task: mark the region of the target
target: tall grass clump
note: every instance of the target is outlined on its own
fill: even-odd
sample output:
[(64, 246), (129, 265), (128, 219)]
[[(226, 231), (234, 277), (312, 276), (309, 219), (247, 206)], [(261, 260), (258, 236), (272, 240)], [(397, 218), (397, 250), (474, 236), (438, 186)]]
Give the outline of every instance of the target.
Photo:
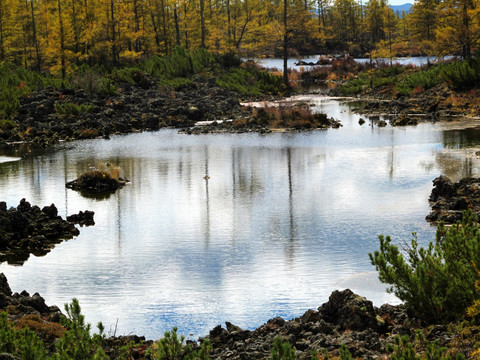
[(411, 241), (410, 246), (406, 247), (403, 254), (397, 246), (393, 244), (390, 237), (379, 236), (380, 249), (369, 255), (371, 262), (379, 273), (380, 281), (390, 285), (389, 291), (394, 293), (416, 317), (428, 323), (452, 321), (459, 320), (465, 316), (466, 311), (476, 300), (480, 299), (480, 289), (475, 285), (479, 278), (476, 267), (480, 258), (480, 232), (476, 216), (471, 210), (463, 213), (462, 221), (450, 227), (446, 227), (442, 224), (438, 224), (435, 242), (430, 242), (426, 248), (420, 247), (415, 236)]

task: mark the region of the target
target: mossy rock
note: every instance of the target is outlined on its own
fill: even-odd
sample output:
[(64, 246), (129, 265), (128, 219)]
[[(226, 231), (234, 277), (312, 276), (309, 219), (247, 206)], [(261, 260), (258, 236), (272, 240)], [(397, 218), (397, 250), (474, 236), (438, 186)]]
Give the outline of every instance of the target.
[(114, 193), (117, 189), (122, 187), (129, 182), (128, 180), (121, 178), (112, 178), (108, 172), (100, 171), (90, 171), (83, 174), (77, 179), (66, 183), (66, 187), (74, 190), (79, 191), (84, 195), (88, 197), (90, 193), (94, 197), (100, 196), (105, 198), (104, 194), (109, 194)]

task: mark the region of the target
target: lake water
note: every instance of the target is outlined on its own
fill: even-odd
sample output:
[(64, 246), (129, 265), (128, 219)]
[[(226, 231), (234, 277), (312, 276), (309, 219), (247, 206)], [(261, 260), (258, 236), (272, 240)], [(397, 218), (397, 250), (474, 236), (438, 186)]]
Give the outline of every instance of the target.
[[(390, 234), (396, 242), (409, 241), (411, 232), (417, 232), (422, 242), (433, 239), (434, 230), (424, 219), (429, 211), (428, 197), (435, 177), (444, 173), (455, 179), (478, 174), (478, 160), (474, 155), (480, 133), (479, 128), (459, 129), (465, 124), (421, 124), (415, 127), (381, 128), (358, 124), (359, 116), (351, 113), (348, 105), (333, 99), (318, 97), (298, 97), (294, 101), (313, 101), (315, 108), (343, 121), (343, 128), (303, 133), (287, 133), (187, 136), (172, 129), (63, 144), (51, 150), (36, 153), (27, 149), (5, 150), (0, 154), (22, 160), (0, 162), (0, 199), (15, 207), (22, 197), (41, 207), (54, 203), (62, 217), (83, 210), (95, 210), (95, 227), (81, 227), (79, 237), (60, 244), (44, 257), (30, 257), (23, 266), (0, 264), (0, 271), (6, 274), (13, 291), (40, 292), (48, 304), (62, 306), (74, 297), (78, 298), (88, 322), (95, 324), (101, 320), (111, 334), (124, 335), (134, 333), (155, 339), (174, 326), (191, 338), (205, 335), (216, 325), (229, 321), (244, 328), (254, 329), (276, 315), (291, 319), (323, 304), (333, 290), (348, 287), (378, 304), (399, 301), (378, 282), (367, 254), (378, 248), (378, 234)], [(96, 164), (107, 162), (117, 165), (131, 183), (107, 199), (99, 200), (84, 197), (64, 187), (65, 183)]]
[[(436, 57), (416, 56), (414, 57), (399, 57), (393, 59), (393, 64), (397, 63), (401, 65), (408, 65), (421, 66), (426, 65), (428, 61), (432, 62), (436, 61)], [(264, 67), (270, 69), (276, 69), (283, 70), (283, 58), (267, 58), (265, 59), (256, 59), (255, 61)], [(299, 70), (302, 66), (296, 66), (296, 63), (300, 60), (307, 62), (311, 62), (315, 63), (319, 59), (319, 55), (310, 55), (312, 56), (307, 56), (299, 58), (288, 58), (287, 63), (288, 68), (293, 69)], [(362, 63), (366, 63), (371, 60), (368, 58), (356, 58), (355, 61)], [(388, 64), (390, 63), (390, 58), (386, 59), (379, 59), (379, 61), (383, 61)], [(311, 68), (310, 66), (303, 66), (303, 68), (307, 70)], [(446, 57), (447, 60), (452, 57)]]

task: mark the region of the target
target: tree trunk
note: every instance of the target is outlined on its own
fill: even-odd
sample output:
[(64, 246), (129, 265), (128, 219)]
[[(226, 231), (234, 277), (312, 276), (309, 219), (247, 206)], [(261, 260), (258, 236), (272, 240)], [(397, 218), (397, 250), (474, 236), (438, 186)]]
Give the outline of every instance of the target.
[(188, 25), (186, 20), (187, 18), (187, 10), (188, 10), (186, 2), (184, 4), (184, 24), (185, 42), (185, 47), (188, 51), (189, 47), (189, 40)]
[(140, 52), (141, 50), (141, 42), (139, 38), (137, 37), (140, 29), (139, 15), (138, 12), (137, 0), (133, 0), (134, 12), (135, 27), (135, 31), (137, 34), (136, 39), (134, 44), (134, 48), (136, 52)]
[(160, 48), (160, 36), (158, 28), (153, 11), (151, 11), (151, 19), (154, 30), (155, 36), (155, 42), (157, 49), (157, 50), (160, 54), (161, 49)]
[(471, 45), (470, 24), (470, 20), (468, 12), (468, 5), (466, 0), (463, 1), (462, 14), (462, 21), (464, 29), (464, 35), (465, 37), (463, 42), (462, 51), (462, 55), (464, 59), (470, 58), (471, 56)]
[(0, 0), (0, 57), (2, 61), (5, 60), (5, 56), (4, 39), (4, 26), (3, 28), (4, 20), (4, 4), (3, 0)]
[(231, 39), (231, 21), (230, 4), (230, 0), (226, 0), (227, 21), (227, 32), (228, 42), (230, 45)]
[(32, 28), (33, 40), (36, 53), (36, 67), (37, 71), (41, 71), (41, 60), (40, 53), (39, 44), (37, 40), (36, 28), (36, 24), (35, 20), (34, 11), (33, 1), (30, 1), (30, 5), (32, 22)]
[(287, 9), (288, 1), (284, 0), (283, 22), (284, 28), (283, 57), (283, 79), (284, 83), (288, 88), (289, 86), (288, 71), (288, 31), (287, 24), (288, 26), (287, 19)]
[(64, 81), (66, 74), (66, 63), (65, 58), (64, 29), (62, 13), (61, 2), (60, 0), (57, 1), (58, 7), (59, 24), (60, 30), (59, 28), (60, 34), (60, 48), (61, 66), (61, 70), (62, 78)]
[(112, 49), (111, 47), (112, 55), (112, 60), (115, 65), (117, 62), (117, 56), (116, 39), (115, 18), (114, 0), (111, 0), (110, 3), (111, 26), (111, 33)]
[(201, 30), (201, 47), (205, 48), (206, 47), (205, 42), (205, 27), (204, 8), (204, 0), (200, 0), (200, 12)]
[(74, 36), (74, 44), (75, 42), (74, 49), (77, 54), (79, 51), (79, 38), (77, 20), (76, 8), (75, 6), (76, 0), (72, 0), (72, 24)]
[(177, 4), (175, 4), (174, 9), (174, 17), (176, 36), (176, 46), (180, 46), (181, 44), (180, 35), (180, 31), (178, 19), (177, 8)]
[(164, 0), (161, 0), (162, 12), (162, 19), (163, 25), (162, 23), (163, 29), (163, 36), (165, 48), (165, 52), (168, 53), (169, 53), (170, 49), (169, 48), (168, 36), (166, 24), (167, 20), (167, 18), (166, 14), (167, 8)]

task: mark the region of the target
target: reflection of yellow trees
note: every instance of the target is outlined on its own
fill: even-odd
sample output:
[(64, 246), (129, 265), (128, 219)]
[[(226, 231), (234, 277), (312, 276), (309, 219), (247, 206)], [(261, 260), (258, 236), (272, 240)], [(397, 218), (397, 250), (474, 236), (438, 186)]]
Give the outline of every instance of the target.
[(446, 152), (436, 154), (435, 160), (442, 173), (448, 177), (453, 181), (458, 181), (463, 178), (468, 177), (477, 176), (479, 175), (474, 173), (475, 165), (478, 161), (471, 157), (465, 157), (465, 154), (458, 154)]

